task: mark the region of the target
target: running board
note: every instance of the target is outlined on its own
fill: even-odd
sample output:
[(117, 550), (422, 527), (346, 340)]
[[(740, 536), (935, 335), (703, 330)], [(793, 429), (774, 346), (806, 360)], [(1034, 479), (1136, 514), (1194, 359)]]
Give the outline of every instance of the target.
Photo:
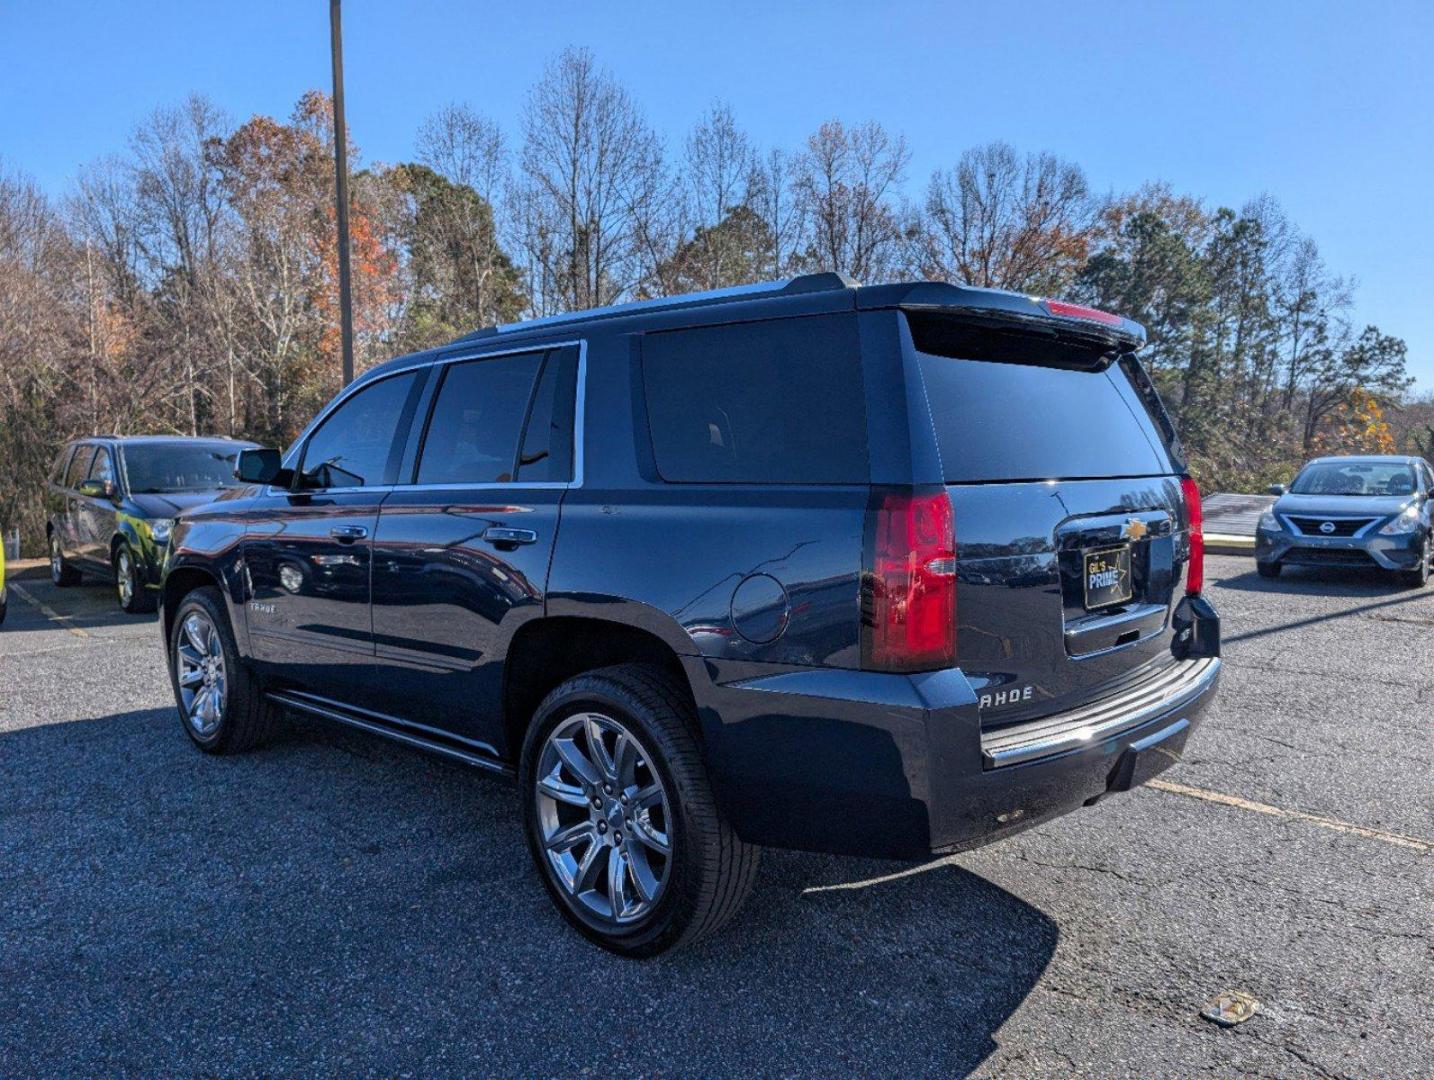
[(361, 718), (335, 708), (327, 707), (299, 697), (280, 692), (272, 692), (266, 695), (269, 700), (281, 706), (330, 720), (419, 749), (512, 778), (517, 774), (512, 767), (492, 757), (436, 739), (397, 729), (379, 721)]

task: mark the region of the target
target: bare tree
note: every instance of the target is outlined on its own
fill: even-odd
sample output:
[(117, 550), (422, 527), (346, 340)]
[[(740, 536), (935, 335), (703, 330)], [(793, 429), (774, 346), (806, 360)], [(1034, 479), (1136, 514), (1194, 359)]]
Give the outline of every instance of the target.
[(22, 527), (24, 547), (37, 551), (43, 538), (43, 478), (61, 440), (88, 427), (94, 403), (88, 391), (82, 334), (84, 298), (75, 284), (81, 275), (77, 249), (64, 219), (28, 177), (8, 172), (0, 162), (0, 462), (0, 524)]
[(1084, 262), (1100, 210), (1079, 167), (1046, 153), (1021, 156), (1008, 144), (996, 142), (964, 152), (956, 168), (934, 174), (928, 186), (917, 260), (924, 275), (981, 286), (1032, 292), (1058, 292), (1067, 287)]
[(415, 344), (437, 344), (433, 338), (515, 317), (520, 311), (511, 262), (503, 251), (493, 203), (509, 185), (509, 155), (501, 127), (464, 105), (448, 105), (423, 122), (417, 142), (419, 160), (431, 173), (405, 165), (383, 174), (406, 195), (405, 229), (416, 295), (408, 297)]
[(866, 282), (884, 281), (901, 266), (902, 212), (897, 195), (910, 155), (903, 137), (891, 133), (872, 121), (849, 129), (835, 119), (824, 124), (808, 140), (806, 150), (797, 163), (795, 187), (802, 200), (810, 233), (810, 247), (803, 258), (810, 269), (844, 272)]
[(738, 128), (730, 108), (718, 102), (701, 117), (686, 138), (676, 177), (670, 178), (660, 172), (651, 179), (653, 186), (641, 202), (649, 208), (636, 222), (641, 245), (652, 266), (643, 291), (664, 294), (718, 288), (750, 282), (762, 271), (750, 252), (753, 218), (749, 207), (756, 179), (756, 155), (749, 137)]
[(796, 188), (797, 168), (791, 156), (779, 148), (774, 148), (758, 164), (753, 176), (752, 208), (762, 221), (771, 241), (762, 272), (772, 278), (779, 278), (791, 271), (795, 252), (800, 248), (806, 223), (802, 200)]
[(501, 128), (496, 122), (478, 113), (465, 103), (446, 105), (422, 123), (415, 141), (419, 161), (456, 184), (469, 187), (492, 207), (508, 183), (509, 153), (506, 140)]
[(551, 64), (530, 93), (524, 112), (524, 142), (512, 205), (520, 227), (522, 247), (531, 278), (530, 296), (538, 314), (610, 304), (639, 286), (648, 263), (637, 226), (653, 213), (652, 201), (662, 186), (652, 180), (662, 166), (659, 142), (624, 89), (598, 67), (590, 51), (570, 48)]
[[(146, 270), (154, 291), (165, 301), (158, 310), (173, 378), (167, 391), (181, 400), (189, 434), (211, 429), (212, 396), (206, 369), (215, 362), (233, 363), (233, 350), (225, 350), (211, 335), (217, 324), (208, 307), (221, 300), (214, 294), (219, 285), (215, 262), (217, 233), (226, 208), (217, 172), (209, 159), (209, 148), (224, 138), (230, 126), (221, 113), (203, 97), (194, 94), (178, 108), (156, 110), (131, 138), (131, 164)], [(235, 383), (231, 373), (226, 413), (231, 432), (236, 420)]]

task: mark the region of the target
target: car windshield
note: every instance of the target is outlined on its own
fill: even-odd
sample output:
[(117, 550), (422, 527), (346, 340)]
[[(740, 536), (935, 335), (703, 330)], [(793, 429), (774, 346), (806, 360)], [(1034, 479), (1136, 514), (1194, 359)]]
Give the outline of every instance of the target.
[(1379, 496), (1412, 494), (1416, 488), (1414, 470), (1407, 464), (1394, 462), (1325, 462), (1307, 466), (1296, 479), (1289, 490), (1294, 494), (1348, 496)]
[(202, 445), (184, 444), (126, 446), (125, 459), (130, 491), (134, 494), (199, 492), (234, 486), (239, 483), (234, 475), (234, 468), (241, 446), (233, 444)]

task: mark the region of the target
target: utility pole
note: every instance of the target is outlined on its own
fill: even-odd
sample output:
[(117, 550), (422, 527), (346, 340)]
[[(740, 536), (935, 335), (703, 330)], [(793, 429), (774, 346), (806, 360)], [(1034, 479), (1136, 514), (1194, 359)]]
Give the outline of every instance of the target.
[(350, 252), (348, 173), (342, 56), (341, 0), (330, 0), (330, 10), (336, 181), (336, 206), (337, 214), (339, 293), (342, 347), (342, 385), (347, 386), (354, 377)]

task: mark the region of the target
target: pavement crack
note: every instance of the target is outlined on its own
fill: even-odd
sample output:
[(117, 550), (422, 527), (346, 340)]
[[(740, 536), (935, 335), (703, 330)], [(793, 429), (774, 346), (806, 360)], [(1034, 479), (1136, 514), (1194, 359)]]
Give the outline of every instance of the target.
[(1336, 1073), (1331, 1071), (1307, 1053), (1287, 1043), (1282, 1043), (1281, 1047), (1285, 1052), (1293, 1056), (1314, 1071), (1315, 1075), (1328, 1080), (1344, 1080), (1349, 1075), (1345, 1073)]

